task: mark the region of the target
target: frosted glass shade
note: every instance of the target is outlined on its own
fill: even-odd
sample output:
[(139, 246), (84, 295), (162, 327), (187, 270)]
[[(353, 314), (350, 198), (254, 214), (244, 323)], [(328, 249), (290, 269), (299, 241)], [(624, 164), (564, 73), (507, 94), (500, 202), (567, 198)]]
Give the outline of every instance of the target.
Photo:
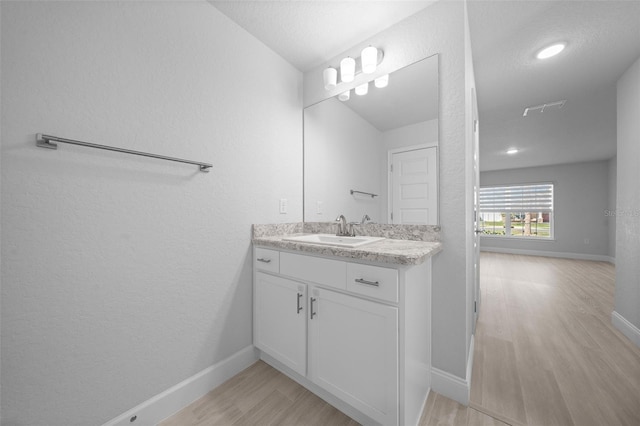
[(350, 98), (350, 92), (348, 89), (348, 91), (341, 93), (340, 93), (338, 97), (340, 101), (348, 101)]
[(360, 96), (365, 95), (368, 93), (368, 83), (363, 83), (365, 84), (360, 85), (355, 88), (355, 93)]
[(382, 76), (375, 79), (375, 87), (380, 88), (382, 88), (387, 87), (389, 80), (389, 74)]
[(370, 46), (362, 50), (361, 55), (362, 69), (363, 73), (368, 74), (375, 72), (377, 66), (378, 52), (378, 48)]
[(546, 59), (556, 55), (563, 51), (566, 45), (566, 43), (557, 43), (543, 49), (537, 53), (536, 57), (539, 59)]
[(337, 84), (337, 70), (333, 68), (329, 67), (324, 70), (323, 73), (324, 86), (325, 90), (331, 90), (335, 88)]
[(355, 74), (355, 67), (356, 63), (354, 59), (350, 57), (348, 57), (341, 60), (340, 65), (341, 82), (350, 82), (354, 80)]

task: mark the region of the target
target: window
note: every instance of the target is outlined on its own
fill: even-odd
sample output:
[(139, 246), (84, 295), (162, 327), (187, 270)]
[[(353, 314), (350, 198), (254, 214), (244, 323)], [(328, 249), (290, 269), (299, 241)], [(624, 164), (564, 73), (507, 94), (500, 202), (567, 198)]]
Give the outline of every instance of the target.
[(538, 183), (536, 184), (529, 184), (502, 186), (493, 186), (481, 187), (479, 194), (480, 227), (483, 235), (502, 237), (517, 237), (537, 239), (553, 239), (553, 192), (554, 188), (552, 183)]

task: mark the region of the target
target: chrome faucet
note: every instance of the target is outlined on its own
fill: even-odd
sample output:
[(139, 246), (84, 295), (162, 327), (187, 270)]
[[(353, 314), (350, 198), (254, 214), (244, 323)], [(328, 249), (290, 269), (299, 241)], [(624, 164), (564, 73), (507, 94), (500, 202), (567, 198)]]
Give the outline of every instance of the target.
[(336, 218), (336, 222), (338, 222), (338, 230), (336, 234), (336, 236), (353, 236), (353, 231), (348, 230), (348, 227), (346, 219), (344, 215), (340, 215)]

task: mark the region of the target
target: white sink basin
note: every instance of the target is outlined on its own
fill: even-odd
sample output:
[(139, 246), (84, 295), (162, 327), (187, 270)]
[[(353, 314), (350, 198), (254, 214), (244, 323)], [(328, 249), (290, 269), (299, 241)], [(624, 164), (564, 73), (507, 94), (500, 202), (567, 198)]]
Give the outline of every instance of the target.
[(384, 237), (358, 236), (354, 237), (342, 236), (338, 236), (330, 234), (312, 234), (308, 235), (286, 237), (282, 240), (289, 241), (293, 241), (297, 242), (324, 245), (353, 248), (358, 247), (385, 239)]

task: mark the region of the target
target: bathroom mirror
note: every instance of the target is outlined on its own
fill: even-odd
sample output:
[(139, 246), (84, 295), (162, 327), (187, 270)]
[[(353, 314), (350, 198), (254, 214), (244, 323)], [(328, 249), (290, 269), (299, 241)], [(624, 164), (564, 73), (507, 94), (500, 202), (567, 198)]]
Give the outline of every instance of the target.
[(349, 100), (341, 101), (336, 95), (304, 109), (304, 220), (308, 222), (332, 222), (341, 213), (350, 221), (360, 222), (366, 214), (373, 222), (380, 223), (437, 225), (438, 221), (437, 151), (438, 139), (438, 56), (434, 55), (390, 73), (387, 87), (377, 88), (371, 80), (367, 95), (358, 96), (351, 90)]

